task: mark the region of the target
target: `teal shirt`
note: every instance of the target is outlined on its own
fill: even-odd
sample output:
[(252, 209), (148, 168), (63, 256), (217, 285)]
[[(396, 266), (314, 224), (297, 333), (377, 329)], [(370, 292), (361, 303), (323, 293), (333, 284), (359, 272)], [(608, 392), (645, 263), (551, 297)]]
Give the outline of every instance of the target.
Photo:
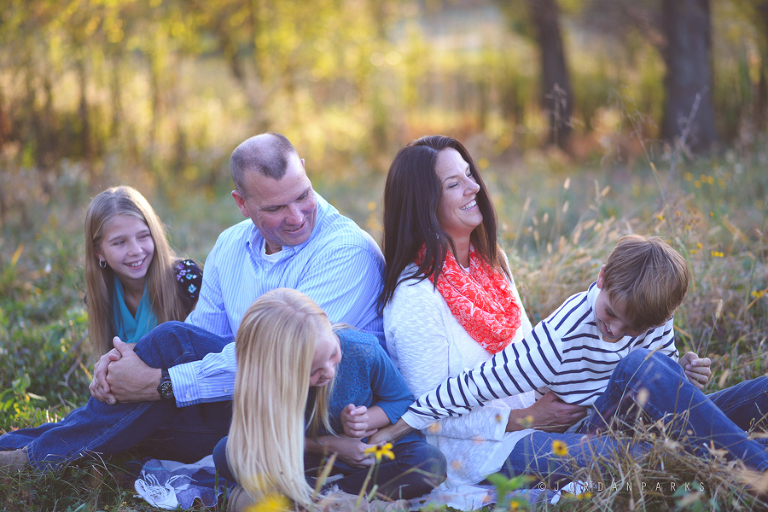
[(158, 321), (156, 316), (152, 309), (149, 297), (147, 282), (145, 281), (144, 290), (139, 304), (135, 316), (131, 314), (125, 302), (123, 286), (119, 279), (115, 275), (114, 282), (115, 296), (113, 314), (114, 312), (114, 323), (116, 330), (116, 335), (123, 341), (127, 343), (137, 343), (140, 339), (157, 325)]

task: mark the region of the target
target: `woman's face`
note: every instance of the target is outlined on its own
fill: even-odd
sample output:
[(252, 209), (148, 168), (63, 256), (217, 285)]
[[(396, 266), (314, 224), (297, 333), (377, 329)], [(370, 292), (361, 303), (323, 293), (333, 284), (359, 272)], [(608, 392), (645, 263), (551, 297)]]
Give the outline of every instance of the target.
[(310, 386), (315, 387), (322, 387), (327, 385), (334, 379), (336, 368), (342, 357), (338, 336), (333, 332), (330, 322), (325, 321), (323, 327), (319, 332), (315, 347), (315, 351), (312, 363), (310, 378)]
[(441, 195), (438, 205), (437, 217), (442, 229), (456, 241), (468, 239), (473, 230), (482, 223), (483, 217), (475, 200), (480, 187), (471, 173), (468, 163), (464, 160), (459, 152), (452, 148), (445, 148), (438, 153), (435, 169), (441, 188)]
[(154, 242), (147, 224), (141, 219), (129, 215), (117, 214), (104, 225), (104, 233), (99, 249), (95, 254), (101, 259), (106, 260), (107, 265), (114, 271), (124, 286), (135, 284), (143, 286), (145, 277), (153, 259), (155, 249)]

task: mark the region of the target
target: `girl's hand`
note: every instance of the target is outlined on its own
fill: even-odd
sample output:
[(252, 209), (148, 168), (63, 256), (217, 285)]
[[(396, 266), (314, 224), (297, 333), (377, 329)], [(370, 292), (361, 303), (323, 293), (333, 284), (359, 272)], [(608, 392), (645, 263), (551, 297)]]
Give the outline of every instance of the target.
[(699, 358), (697, 354), (692, 352), (688, 352), (679, 359), (679, 364), (684, 370), (689, 381), (700, 390), (707, 384), (711, 375), (711, 360), (708, 358)]
[(355, 438), (365, 438), (375, 433), (379, 429), (370, 428), (370, 417), (368, 413), (368, 409), (364, 406), (356, 406), (353, 404), (348, 404), (342, 411), (340, 417), (344, 432), (347, 436)]
[(389, 442), (394, 444), (398, 439), (415, 429), (410, 426), (401, 418), (393, 425), (390, 425), (381, 429), (375, 434), (368, 439), (369, 445), (378, 445)]
[(369, 454), (364, 453), (366, 449), (371, 447), (372, 445), (363, 442), (358, 438), (351, 437), (344, 435), (337, 436), (321, 436), (318, 440), (323, 447), (327, 448), (328, 452), (338, 454), (338, 458), (351, 466), (360, 468), (373, 466), (374, 458)]

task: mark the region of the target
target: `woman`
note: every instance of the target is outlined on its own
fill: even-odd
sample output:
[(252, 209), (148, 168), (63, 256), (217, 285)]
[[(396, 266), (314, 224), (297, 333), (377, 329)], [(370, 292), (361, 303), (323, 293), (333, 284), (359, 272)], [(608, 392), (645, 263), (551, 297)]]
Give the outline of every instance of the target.
[[(247, 311), (238, 330), (236, 348), (238, 370), (236, 379), (230, 435), (219, 443), (213, 453), (217, 468), (225, 477), (238, 482), (247, 495), (239, 497), (237, 508), (275, 492), (285, 495), (302, 508), (310, 507), (315, 494), (307, 479), (313, 479), (323, 467), (326, 456), (336, 452), (338, 457), (330, 474), (342, 476), (332, 482), (343, 491), (356, 495), (364, 488), (369, 492), (374, 482), (366, 482), (373, 460), (363, 451), (370, 447), (363, 440), (379, 428), (395, 422), (413, 400), (404, 381), (373, 336), (348, 328), (333, 329), (325, 314), (310, 298), (295, 290), (277, 289), (264, 294)], [(391, 498), (411, 498), (428, 492), (445, 477), (445, 461), (440, 452), (417, 435), (409, 435), (398, 441), (393, 448), (394, 460), (381, 462), (376, 470), (378, 493)]]
[(89, 317), (89, 335), (93, 352), (98, 357), (111, 349), (113, 336), (117, 336), (126, 343), (134, 343), (155, 326), (170, 320), (184, 320), (196, 304), (202, 280), (202, 272), (194, 261), (186, 259), (178, 259), (169, 245), (161, 222), (149, 203), (137, 190), (127, 186), (109, 188), (92, 199), (86, 214), (85, 229), (85, 257), (86, 301)]
[[(486, 188), (471, 157), (461, 143), (453, 138), (434, 136), (414, 141), (400, 151), (390, 167), (384, 195), (384, 236), (383, 247), (387, 268), (382, 302), (388, 351), (416, 397), (431, 390), (445, 379), (486, 360), (509, 344), (519, 340), (531, 327), (518, 294), (505, 257), (497, 243), (496, 216)], [(438, 447), (450, 462), (446, 480), (441, 489), (460, 498), (452, 503), (462, 508), (473, 508), (482, 502), (483, 492), (467, 487), (500, 470), (517, 441), (531, 431), (528, 427), (554, 431), (561, 430), (585, 415), (584, 408), (562, 403), (549, 393), (536, 403), (532, 392), (502, 400), (497, 400), (462, 417), (443, 420), (434, 431), (426, 432), (428, 441)]]
[[(96, 196), (88, 207), (85, 224), (86, 246), (85, 254), (86, 298), (89, 316), (89, 335), (93, 352), (97, 357), (109, 350), (115, 336), (128, 343), (136, 343), (148, 332), (161, 323), (174, 320), (183, 321), (196, 304), (202, 279), (202, 270), (191, 260), (177, 258), (170, 247), (160, 220), (145, 198), (136, 190), (126, 185), (108, 189)], [(19, 429), (0, 436), (0, 466), (21, 469), (29, 467), (29, 445), (38, 442), (46, 447), (35, 450), (63, 461), (71, 455), (72, 449), (64, 446), (72, 442), (73, 437), (60, 438), (61, 426), (78, 440), (76, 433), (90, 430), (90, 425), (80, 421), (80, 413), (90, 406), (88, 405), (73, 411), (63, 420), (57, 423), (48, 423), (32, 428)]]

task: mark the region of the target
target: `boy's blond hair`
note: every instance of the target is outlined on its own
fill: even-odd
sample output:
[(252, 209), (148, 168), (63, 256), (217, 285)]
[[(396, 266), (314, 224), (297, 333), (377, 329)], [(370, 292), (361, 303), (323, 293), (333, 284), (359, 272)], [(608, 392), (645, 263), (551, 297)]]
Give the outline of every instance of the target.
[(609, 257), (603, 271), (603, 290), (607, 293), (611, 303), (623, 305), (626, 320), (635, 330), (642, 331), (664, 324), (681, 304), (687, 290), (689, 278), (689, 270), (682, 256), (659, 237), (645, 237), (637, 235), (629, 235), (622, 238)]

